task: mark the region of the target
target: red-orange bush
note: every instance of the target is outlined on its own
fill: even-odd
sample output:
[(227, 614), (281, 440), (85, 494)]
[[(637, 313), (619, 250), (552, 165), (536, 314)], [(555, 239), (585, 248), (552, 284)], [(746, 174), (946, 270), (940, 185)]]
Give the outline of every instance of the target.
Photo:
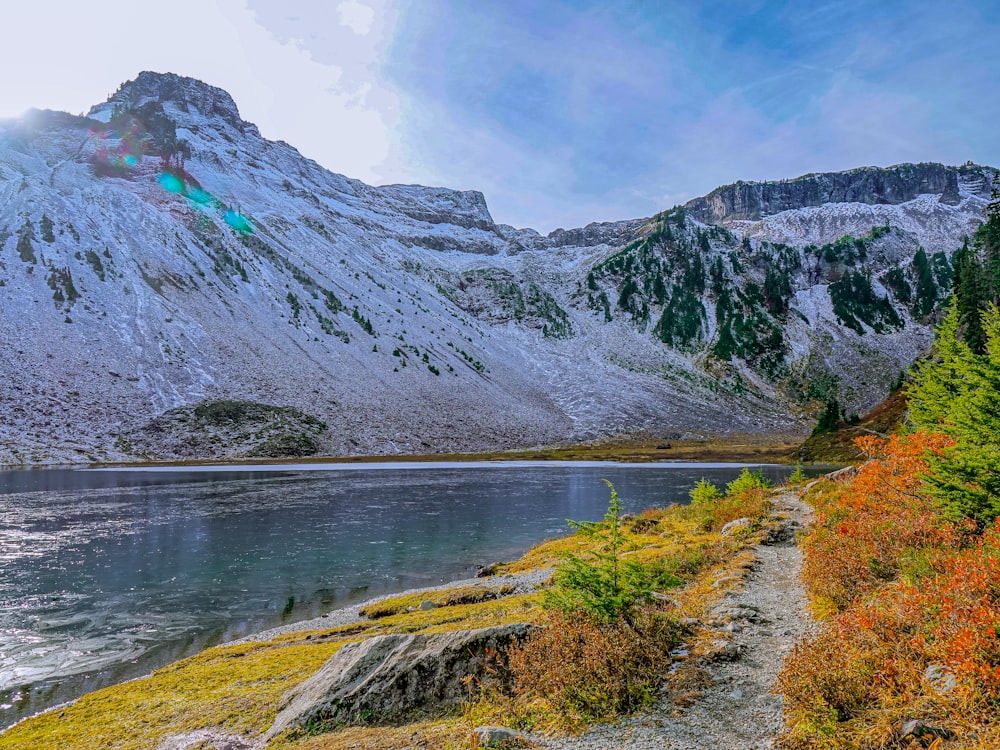
[[(784, 694), (791, 731), (783, 743), (789, 747), (897, 747), (898, 728), (904, 718), (923, 718), (957, 731), (963, 747), (994, 747), (990, 738), (1000, 737), (1000, 523), (979, 537), (971, 524), (946, 521), (923, 491), (926, 456), (949, 446), (947, 438), (929, 433), (919, 433), (903, 438), (858, 440), (869, 459), (849, 485), (826, 487), (811, 496), (817, 507), (817, 523), (805, 545), (805, 574), (811, 593), (831, 600), (840, 611), (823, 623), (819, 631), (793, 650), (778, 681)], [(933, 664), (938, 674), (953, 675), (954, 685), (932, 684), (927, 669)], [(972, 727), (981, 740), (971, 737)]]
[(943, 518), (933, 502), (921, 490), (929, 452), (939, 452), (951, 443), (945, 436), (933, 433), (916, 433), (905, 437), (893, 436), (887, 440), (872, 436), (861, 437), (855, 442), (868, 458), (850, 485), (817, 494), (817, 517), (813, 532), (804, 543), (805, 555), (803, 578), (811, 595), (836, 611), (843, 610), (857, 597), (869, 594), (884, 583), (894, 580), (902, 573), (920, 574), (936, 571), (940, 565), (940, 550), (953, 548), (959, 544), (966, 527)]
[(959, 688), (974, 701), (987, 701), (1000, 710), (1000, 519), (975, 546), (958, 552), (944, 562), (944, 572), (920, 587), (909, 587), (902, 592), (912, 620), (919, 624), (911, 640), (911, 646), (921, 652), (928, 661), (943, 664), (957, 677)]

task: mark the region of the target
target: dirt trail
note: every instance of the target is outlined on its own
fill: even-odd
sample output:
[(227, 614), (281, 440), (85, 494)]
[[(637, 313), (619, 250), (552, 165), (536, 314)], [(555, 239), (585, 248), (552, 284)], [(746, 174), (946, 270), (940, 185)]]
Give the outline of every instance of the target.
[(719, 631), (720, 658), (703, 664), (708, 684), (697, 701), (681, 712), (668, 698), (658, 703), (652, 711), (616, 724), (600, 725), (577, 737), (544, 740), (538, 744), (549, 750), (748, 750), (773, 747), (774, 738), (783, 730), (783, 699), (770, 693), (786, 656), (811, 625), (806, 596), (799, 576), (802, 563), (801, 551), (795, 544), (795, 530), (804, 523), (810, 509), (790, 491), (773, 498), (774, 515), (781, 523), (781, 531), (772, 535), (772, 542), (754, 547), (755, 560), (745, 584), (729, 594), (711, 612)]

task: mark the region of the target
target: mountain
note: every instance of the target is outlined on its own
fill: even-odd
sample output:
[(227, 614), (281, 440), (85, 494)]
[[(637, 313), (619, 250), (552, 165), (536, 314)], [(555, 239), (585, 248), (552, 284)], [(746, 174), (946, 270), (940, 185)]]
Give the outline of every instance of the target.
[(653, 217), (541, 233), (495, 223), (481, 193), (410, 185), (374, 187), (327, 171), (285, 143), (265, 140), (224, 91), (189, 78), (145, 71), (83, 117), (39, 110), (0, 127), (0, 463), (49, 463), (153, 457), (301, 453), (395, 453), (486, 449), (556, 443), (642, 430), (654, 436), (805, 429), (821, 400), (835, 396), (852, 411), (872, 406), (931, 340), (933, 315), (950, 288), (950, 255), (980, 222), (997, 171), (991, 167), (920, 164), (811, 175), (775, 183), (737, 183)]

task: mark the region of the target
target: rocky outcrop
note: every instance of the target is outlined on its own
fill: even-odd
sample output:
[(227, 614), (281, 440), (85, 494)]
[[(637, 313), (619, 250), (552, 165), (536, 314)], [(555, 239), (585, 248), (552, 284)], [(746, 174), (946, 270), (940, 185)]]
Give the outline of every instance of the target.
[(525, 636), (531, 626), (524, 624), (425, 635), (385, 635), (346, 645), (325, 663), (316, 674), (284, 695), (279, 714), (266, 736), (268, 740), (286, 732), (313, 731), (345, 724), (389, 724), (447, 712), (469, 698), (469, 689), (465, 678), (484, 674), (490, 655)]
[(953, 167), (930, 163), (896, 165), (888, 168), (864, 167), (843, 172), (811, 174), (794, 179), (774, 182), (740, 182), (720, 187), (703, 197), (692, 200), (684, 207), (689, 215), (702, 223), (717, 224), (739, 219), (757, 219), (787, 210), (833, 203), (900, 204), (924, 194), (937, 194), (941, 202), (954, 205), (960, 202), (959, 183), (960, 177), (964, 186), (978, 184), (985, 190), (990, 181), (985, 173), (991, 169), (972, 165)]
[(566, 246), (583, 247), (590, 247), (599, 245), (622, 246), (632, 241), (638, 234), (641, 228), (647, 223), (648, 219), (643, 218), (631, 220), (612, 222), (593, 222), (583, 227), (567, 230), (560, 228), (554, 230), (547, 235), (545, 244), (549, 247), (562, 247)]
[(120, 109), (139, 110), (152, 104), (162, 111), (163, 104), (172, 104), (178, 109), (196, 112), (207, 118), (220, 118), (240, 132), (245, 132), (248, 125), (256, 132), (256, 127), (242, 120), (236, 104), (228, 92), (195, 79), (170, 73), (165, 74), (143, 71), (133, 80), (122, 84), (106, 103), (95, 106), (90, 110), (89, 115), (107, 121), (102, 115), (105, 111), (114, 111), (116, 106)]
[(118, 440), (130, 452), (140, 456), (169, 454), (189, 458), (201, 457), (224, 458), (284, 458), (309, 456), (318, 452), (318, 439), (328, 428), (322, 421), (293, 407), (234, 400), (214, 400), (168, 410), (140, 428), (122, 435)]
[(469, 229), (473, 228), (491, 232), (497, 232), (497, 228), (488, 209), (484, 195), (479, 191), (472, 190), (464, 191), (415, 185), (390, 185), (373, 190), (401, 213), (414, 219), (433, 225), (448, 224)]

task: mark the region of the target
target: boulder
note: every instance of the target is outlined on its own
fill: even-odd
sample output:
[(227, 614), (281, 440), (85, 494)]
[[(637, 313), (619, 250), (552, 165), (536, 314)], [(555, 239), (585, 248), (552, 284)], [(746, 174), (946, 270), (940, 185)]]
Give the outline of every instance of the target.
[(499, 749), (518, 748), (530, 746), (531, 743), (527, 736), (522, 733), (502, 727), (488, 726), (475, 727), (475, 733), (479, 748)]
[(736, 519), (725, 524), (722, 528), (720, 532), (722, 536), (728, 536), (751, 526), (752, 522), (750, 518), (744, 517)]
[(390, 724), (444, 713), (469, 699), (469, 688), (464, 678), (484, 675), (492, 655), (526, 636), (531, 626), (526, 623), (436, 634), (385, 635), (345, 645), (311, 677), (282, 696), (277, 718), (266, 736), (268, 740), (286, 731), (322, 731), (324, 727), (352, 724)]

